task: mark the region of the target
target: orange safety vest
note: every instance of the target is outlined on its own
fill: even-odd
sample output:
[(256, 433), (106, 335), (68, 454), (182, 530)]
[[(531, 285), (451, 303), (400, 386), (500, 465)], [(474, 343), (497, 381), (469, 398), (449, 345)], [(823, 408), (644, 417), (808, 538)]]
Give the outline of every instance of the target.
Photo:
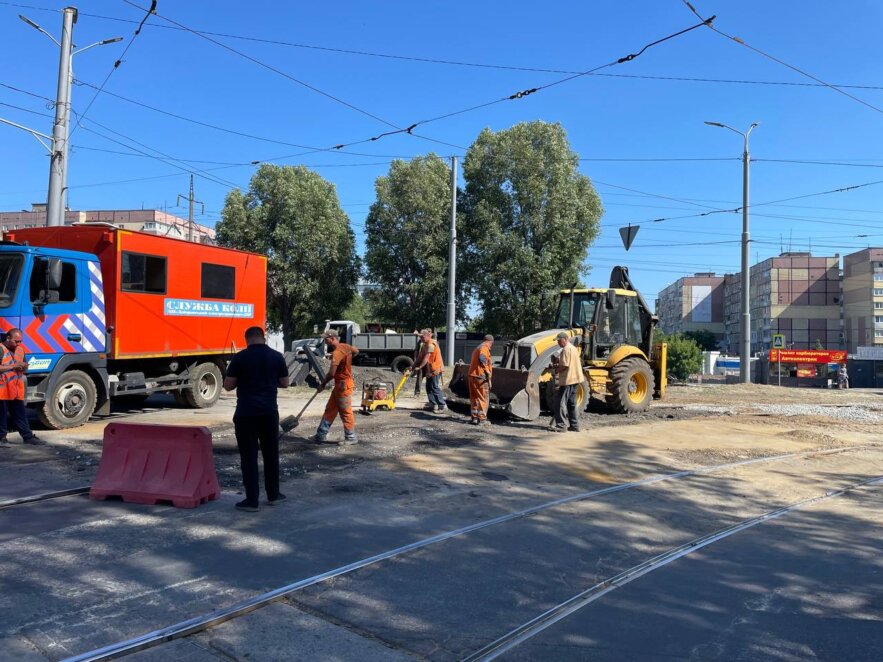
[[(25, 400), (26, 396), (26, 376), (22, 373), (12, 370), (0, 372), (0, 400)], [(24, 347), (18, 346), (13, 353), (4, 345), (2, 345), (2, 361), (0, 361), (0, 365), (6, 366), (18, 362), (23, 362), (25, 358)]]
[(339, 343), (332, 353), (331, 364), (337, 364), (337, 369), (334, 376), (335, 382), (353, 383), (352, 364), (352, 357), (355, 352), (353, 347), (344, 343)]
[[(472, 354), (468, 375), (471, 377), (491, 377), (493, 366), (492, 358), (488, 343), (484, 342), (475, 349)], [(484, 357), (484, 362), (481, 361)]]
[(426, 366), (429, 368), (429, 375), (433, 376), (441, 374), (444, 370), (444, 366), (439, 345), (436, 341), (432, 340), (425, 344), (423, 350), (424, 354), (430, 355)]

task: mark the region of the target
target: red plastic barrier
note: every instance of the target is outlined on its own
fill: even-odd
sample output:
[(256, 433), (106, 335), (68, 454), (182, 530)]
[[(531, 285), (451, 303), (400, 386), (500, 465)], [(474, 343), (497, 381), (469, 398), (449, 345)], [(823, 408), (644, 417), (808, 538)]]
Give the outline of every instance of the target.
[(155, 504), (161, 501), (169, 501), (178, 508), (193, 508), (208, 501), (218, 499), (221, 493), (213, 462), (211, 431), (205, 427), (111, 423), (105, 427), (101, 462), (90, 493), (90, 499), (103, 500), (112, 496), (121, 497), (123, 501), (144, 504)]

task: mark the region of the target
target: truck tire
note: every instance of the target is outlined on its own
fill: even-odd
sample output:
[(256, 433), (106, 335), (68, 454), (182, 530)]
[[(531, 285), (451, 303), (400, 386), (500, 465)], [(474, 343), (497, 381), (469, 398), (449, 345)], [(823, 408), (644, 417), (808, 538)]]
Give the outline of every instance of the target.
[(650, 365), (642, 359), (637, 357), (631, 357), (623, 360), (615, 365), (610, 371), (610, 393), (607, 397), (608, 408), (617, 413), (628, 413), (644, 411), (648, 409), (653, 395), (654, 385), (654, 377)]
[(393, 359), (390, 366), (392, 371), (401, 374), (414, 365), (413, 359), (409, 356), (403, 355), (399, 355)]
[(223, 377), (220, 369), (216, 364), (207, 362), (197, 365), (191, 376), (191, 385), (181, 390), (188, 407), (201, 409), (213, 406), (220, 396), (223, 381)]
[(56, 430), (77, 427), (86, 423), (94, 411), (97, 403), (97, 392), (95, 384), (89, 375), (79, 370), (71, 370), (62, 374), (45, 400), (37, 409), (38, 419), (47, 428)]

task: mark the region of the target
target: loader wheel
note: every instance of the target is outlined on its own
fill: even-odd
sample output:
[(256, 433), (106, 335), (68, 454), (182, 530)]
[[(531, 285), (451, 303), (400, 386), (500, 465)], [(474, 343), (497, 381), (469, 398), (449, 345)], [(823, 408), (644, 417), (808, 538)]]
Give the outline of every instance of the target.
[(201, 363), (195, 369), (191, 377), (191, 385), (182, 390), (187, 406), (200, 409), (212, 407), (220, 396), (223, 379), (220, 368), (215, 363)]
[(37, 410), (38, 419), (47, 428), (56, 430), (77, 427), (86, 423), (94, 411), (97, 403), (97, 393), (95, 385), (90, 376), (80, 370), (71, 370), (66, 372), (58, 379), (51, 392), (46, 395), (46, 399)]
[[(577, 389), (576, 406), (578, 414), (584, 412), (588, 405), (590, 398), (590, 391), (588, 382), (583, 382), (577, 385)], [(548, 382), (544, 389), (546, 407), (550, 413), (554, 413), (554, 400), (556, 387), (553, 382)]]
[(653, 395), (654, 387), (654, 378), (651, 367), (643, 359), (632, 357), (623, 360), (614, 366), (610, 372), (611, 386), (607, 401), (609, 408), (616, 413), (627, 413), (644, 411), (648, 408)]

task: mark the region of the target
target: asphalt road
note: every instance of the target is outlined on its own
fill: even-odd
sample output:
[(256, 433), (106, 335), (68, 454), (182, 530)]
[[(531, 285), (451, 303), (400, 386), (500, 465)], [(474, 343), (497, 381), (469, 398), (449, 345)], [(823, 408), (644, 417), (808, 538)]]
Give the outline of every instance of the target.
[[(376, 449), (287, 450), (296, 466), (316, 465), (286, 479), (287, 504), (252, 515), (235, 512), (236, 487), (228, 487), (220, 499), (192, 511), (72, 498), (0, 510), (0, 655), (19, 660), (57, 660), (211, 611), (274, 588), (445, 531), (575, 493), (681, 469), (818, 448), (820, 436), (798, 422), (722, 418), (648, 419), (573, 435), (551, 436), (534, 427), (498, 426), (479, 433), (455, 419), (443, 421), (404, 411), (366, 421)], [(733, 523), (883, 473), (883, 449), (793, 458), (657, 483), (569, 504), (446, 541), (297, 592), (285, 600), (195, 636), (134, 656), (141, 660), (285, 660), (296, 658), (339, 660), (460, 659), (580, 591), (668, 549)], [(883, 646), (880, 487), (870, 487), (747, 530), (658, 570), (598, 600), (507, 653), (521, 659), (872, 659)], [(39, 451), (24, 450), (0, 463), (0, 476), (17, 476), (20, 483), (68, 482), (89, 472), (50, 472), (69, 456), (53, 444)], [(877, 433), (854, 427), (825, 430), (827, 448), (877, 442)], [(229, 464), (229, 453), (220, 448), (219, 462)], [(93, 443), (84, 432), (81, 453)]]

